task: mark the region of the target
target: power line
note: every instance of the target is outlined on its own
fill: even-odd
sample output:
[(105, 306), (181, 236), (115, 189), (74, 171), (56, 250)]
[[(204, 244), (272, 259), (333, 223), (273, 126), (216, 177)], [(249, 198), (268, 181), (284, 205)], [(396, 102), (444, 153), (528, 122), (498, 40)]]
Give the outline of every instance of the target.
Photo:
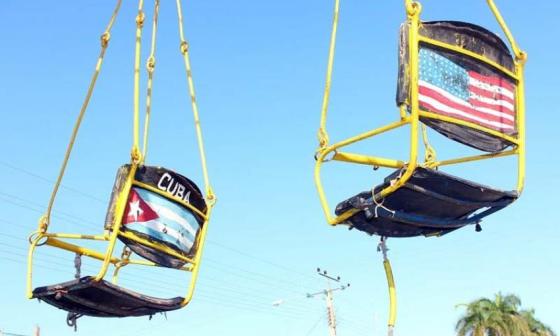
[(208, 241), (209, 243), (210, 244), (218, 246), (236, 253), (240, 255), (242, 255), (252, 259), (269, 265), (293, 273), (297, 274), (303, 277), (309, 278), (313, 278), (307, 274), (291, 269), (283, 265), (277, 264), (273, 262), (268, 261), (259, 257), (253, 256), (244, 252), (230, 247), (214, 241)]
[[(4, 166), (10, 169), (35, 178), (43, 181), (49, 184), (54, 184), (55, 181), (39, 175), (29, 171), (23, 168), (17, 167), (9, 163), (4, 161), (0, 161), (0, 165)], [(67, 190), (85, 197), (96, 201), (105, 205), (107, 201), (102, 199), (98, 197), (84, 192), (78, 189), (74, 188), (61, 184), (60, 187)]]
[(0, 336), (30, 336), (32, 335), (22, 334), (14, 333), (10, 332), (2, 331), (4, 330), (0, 329)]
[[(34, 202), (9, 193), (4, 192), (0, 191), (0, 196), (7, 202), (20, 207), (36, 212), (43, 214), (44, 212), (44, 207), (40, 204)], [(53, 215), (55, 217), (72, 222), (96, 229), (98, 228), (98, 224), (90, 220), (68, 213), (62, 211), (56, 210)], [(14, 199), (18, 200), (20, 203), (14, 201)], [(60, 217), (67, 217), (66, 219)]]
[(311, 334), (316, 328), (319, 324), (324, 318), (324, 316), (322, 313), (321, 316), (319, 318), (314, 324), (310, 330), (309, 328), (309, 331), (304, 335), (308, 336), (311, 335)]

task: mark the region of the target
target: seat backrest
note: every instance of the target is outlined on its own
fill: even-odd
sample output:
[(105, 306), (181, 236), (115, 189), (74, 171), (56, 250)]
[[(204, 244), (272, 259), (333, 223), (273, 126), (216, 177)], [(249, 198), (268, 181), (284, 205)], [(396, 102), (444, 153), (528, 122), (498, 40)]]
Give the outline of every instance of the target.
[[(182, 203), (188, 203), (202, 213), (206, 213), (206, 204), (200, 190), (192, 181), (177, 173), (161, 167), (145, 166), (139, 166), (135, 174), (130, 192), (126, 195), (127, 199), (121, 222), (121, 231), (130, 232), (137, 236), (169, 247), (183, 256), (190, 257), (194, 256), (198, 236), (204, 221), (203, 217)], [(178, 268), (184, 265), (184, 261), (165, 253), (122, 236), (118, 236), (120, 240), (130, 247), (135, 253), (162, 266)], [(130, 165), (124, 165), (118, 171), (106, 219), (106, 229), (111, 228), (115, 217), (115, 209), (118, 195), (124, 186), (128, 174), (130, 170)]]
[[(505, 43), (496, 35), (481, 27), (467, 23), (451, 21), (422, 22), (419, 29), (420, 41), (418, 51), (419, 72), (418, 77), (420, 117), (421, 121), (449, 138), (469, 146), (488, 152), (498, 152), (512, 145), (508, 140), (496, 135), (496, 132), (513, 138), (517, 137), (516, 81), (512, 76), (514, 69), (514, 60)], [(410, 104), (410, 87), (408, 35), (408, 24), (401, 25), (400, 35), (397, 104)], [(446, 46), (451, 46), (458, 49), (454, 50)]]

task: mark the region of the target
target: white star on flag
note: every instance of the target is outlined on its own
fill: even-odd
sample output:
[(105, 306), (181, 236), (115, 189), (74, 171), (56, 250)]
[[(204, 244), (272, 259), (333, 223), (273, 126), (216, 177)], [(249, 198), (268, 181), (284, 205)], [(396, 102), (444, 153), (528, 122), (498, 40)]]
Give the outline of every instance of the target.
[(127, 215), (128, 216), (134, 216), (136, 222), (137, 220), (138, 222), (138, 216), (140, 216), (144, 211), (141, 209), (139, 200), (135, 200), (137, 201), (131, 202), (129, 204), (130, 209)]

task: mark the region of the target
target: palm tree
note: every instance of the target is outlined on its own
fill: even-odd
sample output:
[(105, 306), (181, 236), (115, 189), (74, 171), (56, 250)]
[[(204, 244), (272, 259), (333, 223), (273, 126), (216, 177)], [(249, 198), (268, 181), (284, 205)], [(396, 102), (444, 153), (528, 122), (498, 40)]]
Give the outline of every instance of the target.
[(552, 330), (534, 317), (534, 310), (520, 310), (521, 304), (521, 300), (517, 296), (512, 294), (504, 295), (498, 292), (493, 300), (482, 298), (465, 305), (466, 311), (456, 324), (456, 330), (459, 336), (557, 336)]
[(530, 330), (532, 336), (556, 336), (556, 333), (548, 326), (542, 322), (535, 318), (534, 313), (535, 315), (535, 309), (530, 309), (528, 310), (524, 310), (519, 313), (524, 318), (527, 323)]
[(460, 318), (456, 325), (456, 330), (459, 336), (484, 336), (488, 335), (503, 336), (509, 335), (507, 333), (507, 327), (502, 319), (501, 315), (495, 306), (493, 301), (483, 298), (465, 305), (466, 311), (462, 318)]

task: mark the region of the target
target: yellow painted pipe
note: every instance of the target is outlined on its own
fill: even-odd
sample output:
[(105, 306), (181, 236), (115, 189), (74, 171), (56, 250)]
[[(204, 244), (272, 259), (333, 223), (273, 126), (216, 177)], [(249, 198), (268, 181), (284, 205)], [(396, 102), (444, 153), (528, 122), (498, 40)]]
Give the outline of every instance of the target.
[[(95, 250), (76, 245), (68, 243), (58, 239), (54, 238), (50, 238), (46, 241), (46, 245), (52, 246), (86, 256), (99, 260), (104, 261), (106, 256), (106, 254), (100, 252)], [(108, 261), (109, 263), (114, 264), (119, 263), (120, 259), (115, 257), (111, 257)]]
[(437, 167), (440, 166), (451, 165), (459, 163), (463, 163), (482, 160), (509, 156), (518, 154), (518, 149), (514, 149), (510, 150), (496, 153), (483, 154), (483, 155), (470, 156), (458, 158), (446, 160), (436, 161), (433, 165)]
[(389, 309), (388, 326), (391, 333), (394, 326), (395, 326), (397, 309), (397, 304), (396, 291), (395, 284), (390, 263), (388, 259), (385, 259), (383, 263), (386, 275), (388, 285), (389, 295)]
[(147, 246), (161, 252), (165, 253), (181, 260), (188, 263), (192, 263), (193, 261), (192, 259), (185, 256), (177, 252), (171, 248), (163, 244), (157, 243), (140, 237), (129, 231), (122, 231), (124, 232), (119, 232), (119, 236), (121, 236), (134, 241), (144, 246)]
[[(195, 258), (194, 262), (192, 266), (192, 274), (188, 291), (186, 295), (181, 304), (182, 306), (186, 306), (192, 299), (194, 292), (199, 272), (202, 255), (205, 244), (208, 227), (208, 220), (203, 225), (196, 247), (196, 251)], [(209, 218), (211, 213), (212, 209), (213, 208), (209, 208), (208, 213)]]
[(406, 118), (389, 124), (366, 132), (360, 134), (349, 138), (336, 143), (329, 147), (324, 149), (324, 150), (329, 152), (349, 145), (369, 138), (389, 131), (398, 128), (407, 124), (411, 122), (411, 117)]
[(90, 235), (78, 234), (56, 233), (47, 233), (42, 236), (52, 238), (74, 239), (94, 240), (101, 241), (106, 241), (109, 239), (109, 235)]
[(132, 184), (132, 182), (138, 167), (133, 161), (123, 187), (117, 198), (115, 209), (115, 214), (111, 229), (112, 231), (109, 238), (109, 243), (103, 259), (103, 263), (99, 272), (95, 277), (95, 281), (99, 281), (103, 279), (107, 272), (110, 261), (113, 257), (113, 252), (116, 245), (117, 238), (120, 232), (120, 228), (122, 223), (122, 218), (124, 214), (125, 207)]
[(462, 54), (474, 59), (478, 61), (486, 64), (504, 73), (513, 79), (518, 80), (518, 75), (505, 67), (479, 54), (455, 45), (450, 44), (433, 39), (423, 36), (419, 36), (419, 41), (428, 44), (452, 51), (456, 53)]
[(378, 157), (344, 152), (336, 152), (333, 158), (333, 160), (367, 165), (384, 167), (391, 168), (401, 168), (405, 165), (404, 161)]
[(520, 143), (519, 139), (500, 132), (477, 124), (463, 120), (451, 117), (430, 112), (422, 110), (419, 111), (419, 116), (436, 120), (439, 120), (463, 126), (483, 132), (491, 135), (498, 138), (506, 140), (516, 145)]

